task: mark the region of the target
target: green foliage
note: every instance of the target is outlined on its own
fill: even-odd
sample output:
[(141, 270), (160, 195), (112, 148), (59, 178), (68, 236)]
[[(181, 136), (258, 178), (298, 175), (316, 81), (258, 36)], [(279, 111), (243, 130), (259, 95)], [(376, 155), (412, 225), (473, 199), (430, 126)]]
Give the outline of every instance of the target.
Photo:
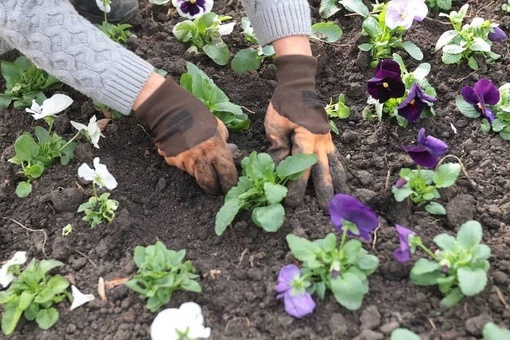
[(182, 262), (186, 254), (185, 250), (176, 251), (168, 249), (160, 240), (154, 244), (146, 247), (136, 246), (134, 253), (134, 261), (138, 268), (137, 274), (131, 280), (126, 283), (127, 287), (140, 294), (141, 298), (147, 299), (147, 308), (153, 313), (169, 302), (174, 292), (181, 289), (193, 292), (201, 292), (201, 286), (194, 280), (200, 276), (194, 273), (195, 269), (190, 261)]
[(350, 110), (345, 104), (345, 97), (343, 93), (338, 95), (338, 100), (335, 104), (331, 99), (330, 103), (326, 105), (325, 109), (327, 114), (329, 118), (329, 122), (331, 129), (335, 134), (339, 134), (338, 128), (336, 124), (331, 118), (335, 118), (344, 119), (348, 118), (350, 114)]
[(88, 201), (81, 204), (78, 208), (77, 212), (84, 212), (83, 220), (89, 223), (91, 227), (96, 227), (102, 223), (106, 222), (111, 223), (115, 217), (115, 212), (117, 209), (119, 204), (117, 200), (109, 199), (110, 193), (102, 193), (99, 197), (95, 196), (90, 197)]
[(182, 74), (180, 80), (180, 85), (201, 100), (209, 110), (225, 124), (230, 130), (237, 131), (247, 129), (250, 125), (250, 121), (248, 117), (242, 110), (240, 106), (232, 103), (225, 93), (202, 71), (198, 67), (187, 61), (187, 73)]
[(392, 192), (396, 201), (401, 202), (408, 198), (415, 204), (420, 205), (429, 201), (425, 208), (429, 213), (437, 215), (445, 215), (447, 210), (440, 204), (432, 201), (441, 197), (438, 189), (442, 188), (446, 188), (454, 185), (460, 173), (461, 167), (458, 163), (446, 163), (441, 165), (434, 170), (401, 168), (400, 173), (400, 178), (404, 179), (408, 182), (400, 188), (392, 186)]
[(500, 55), (491, 51), (492, 41), (487, 37), (497, 25), (490, 22), (479, 17), (474, 18), (469, 24), (462, 25), (464, 19), (470, 6), (466, 4), (460, 8), (459, 12), (453, 11), (449, 14), (441, 13), (438, 15), (448, 17), (454, 29), (444, 32), (439, 38), (435, 47), (436, 51), (442, 49), (442, 61), (446, 64), (460, 64), (462, 60), (466, 60), (470, 68), (474, 70), (480, 69), (476, 58), (482, 58), (489, 64), (500, 58)]
[(228, 46), (222, 39), (219, 27), (222, 22), (232, 18), (228, 16), (218, 16), (215, 12), (210, 12), (199, 17), (193, 20), (185, 20), (175, 25), (172, 32), (178, 40), (191, 44), (190, 51), (202, 51), (218, 65), (226, 65), (230, 58), (230, 51)]
[(290, 234), (286, 238), (290, 249), (295, 258), (302, 263), (301, 273), (310, 279), (313, 284), (308, 290), (316, 295), (321, 299), (325, 298), (326, 289), (330, 290), (339, 304), (350, 310), (356, 310), (360, 308), (365, 295), (369, 292), (368, 278), (377, 268), (379, 263), (378, 258), (367, 253), (359, 240), (350, 240), (345, 243), (346, 228), (339, 246), (335, 234), (330, 233), (323, 239), (312, 241)]
[(491, 322), (490, 322), (486, 324), (485, 323), (483, 330), (483, 336), (484, 340), (497, 340), (510, 339), (510, 330), (500, 327), (495, 324)]
[(363, 4), (362, 0), (321, 0), (319, 10), (319, 12), (322, 18), (329, 18), (335, 14), (343, 8), (351, 12), (356, 13), (366, 18), (369, 14), (369, 9)]
[(71, 141), (67, 142), (55, 133), (51, 133), (42, 127), (36, 126), (34, 130), (36, 138), (36, 140), (30, 133), (26, 132), (16, 139), (14, 146), (15, 156), (7, 161), (18, 165), (22, 168), (20, 172), (26, 177), (26, 180), (19, 183), (16, 189), (16, 194), (20, 197), (27, 197), (32, 191), (31, 182), (42, 175), (46, 168), (53, 164), (57, 158), (62, 165), (66, 165), (74, 155), (75, 143)]
[(437, 285), (444, 297), (441, 301), (442, 305), (449, 307), (453, 306), (462, 300), (466, 296), (473, 296), (481, 292), (485, 287), (487, 283), (487, 272), (490, 266), (488, 260), (490, 256), (490, 249), (486, 244), (481, 244), (482, 236), (482, 228), (479, 222), (471, 220), (465, 223), (460, 227), (456, 238), (447, 234), (443, 234), (437, 235), (434, 239), (434, 243), (440, 248), (436, 252), (433, 260), (422, 258), (416, 262), (411, 271), (411, 280), (414, 284), (426, 286), (431, 285)]
[(96, 110), (102, 113), (106, 116), (110, 115), (113, 119), (119, 119), (123, 117), (124, 115), (118, 111), (115, 110), (104, 104), (103, 104), (96, 100), (93, 100), (93, 105)]
[(13, 266), (15, 278), (7, 290), (0, 292), (0, 304), (5, 304), (5, 308), (2, 316), (2, 330), (4, 334), (9, 335), (14, 331), (16, 326), (22, 315), (29, 321), (35, 320), (40, 328), (46, 330), (53, 326), (58, 320), (59, 314), (57, 309), (53, 305), (60, 302), (70, 295), (66, 291), (69, 285), (68, 280), (60, 275), (50, 275), (49, 271), (57, 267), (63, 266), (62, 262), (54, 260), (44, 260), (40, 261), (32, 260), (28, 266), (20, 274), (18, 266)]
[(217, 213), (215, 223), (215, 231), (217, 235), (221, 235), (234, 219), (240, 210), (247, 210), (252, 211), (251, 218), (256, 225), (268, 232), (276, 232), (284, 222), (285, 212), (281, 203), (287, 195), (287, 189), (285, 185), (288, 180), (294, 180), (303, 175), (304, 171), (317, 162), (317, 156), (312, 154), (297, 154), (283, 159), (277, 167), (269, 154), (252, 152), (249, 157), (245, 157), (241, 162), (242, 174), (237, 185), (226, 194), (224, 204)]
[(312, 25), (312, 33), (310, 37), (311, 39), (321, 41), (327, 43), (333, 43), (338, 41), (342, 36), (343, 32), (341, 28), (336, 24), (332, 22), (321, 22)]
[(502, 5), (502, 10), (508, 13), (510, 13), (510, 0), (506, 0), (508, 1), (506, 3)]
[(125, 46), (129, 38), (133, 34), (129, 29), (133, 26), (129, 24), (113, 24), (106, 21), (103, 21), (101, 25), (96, 26), (112, 40), (121, 44)]
[[(482, 132), (488, 132), (491, 130), (499, 134), (499, 136), (505, 140), (510, 140), (510, 83), (506, 83), (499, 88), (500, 99), (498, 103), (494, 105), (485, 105), (491, 109), (495, 116), (494, 120), (490, 122), (485, 118), (482, 119)], [(456, 97), (456, 104), (459, 111), (465, 116), (469, 118), (478, 118), (483, 114), (472, 105), (463, 99), (462, 94)]]
[(427, 6), (432, 10), (451, 10), (452, 6), (452, 2), (454, 1), (458, 2), (458, 0), (426, 0)]
[(6, 83), (6, 89), (4, 94), (0, 94), (0, 109), (6, 108), (12, 103), (15, 108), (23, 108), (30, 107), (33, 100), (41, 103), (46, 97), (44, 91), (50, 90), (61, 86), (61, 82), (56, 78), (50, 75), (43, 70), (39, 68), (24, 56), (20, 56), (14, 62), (0, 61), (0, 69)]
[(419, 340), (422, 338), (415, 333), (407, 329), (403, 328), (398, 328), (394, 330), (393, 330), (391, 334), (391, 340)]

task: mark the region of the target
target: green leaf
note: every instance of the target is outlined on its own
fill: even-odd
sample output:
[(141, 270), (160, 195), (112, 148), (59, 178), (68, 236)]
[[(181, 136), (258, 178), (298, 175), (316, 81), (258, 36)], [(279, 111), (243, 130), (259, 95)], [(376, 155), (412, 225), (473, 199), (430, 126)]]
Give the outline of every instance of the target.
[(47, 273), (51, 270), (57, 267), (63, 266), (65, 264), (60, 261), (54, 260), (42, 260), (41, 262), (40, 260), (39, 267), (40, 269), (42, 274), (46, 274)]
[(415, 193), (414, 190), (408, 187), (406, 187), (396, 188), (394, 185), (392, 188), (392, 192), (394, 196), (394, 198), (397, 202), (401, 202), (403, 201), (412, 194)]
[(270, 155), (266, 153), (258, 153), (252, 165), (252, 169), (255, 176), (259, 179), (263, 179), (267, 181), (274, 181), (275, 165)]
[(457, 234), (456, 238), (459, 246), (465, 249), (469, 249), (476, 246), (481, 242), (482, 236), (482, 229), (481, 225), (478, 221), (472, 220), (462, 224)]
[(244, 201), (234, 198), (233, 198), (226, 201), (225, 202), (216, 215), (215, 224), (215, 231), (218, 236), (223, 234), (229, 224), (230, 225), (241, 208)]
[(262, 59), (258, 54), (258, 51), (252, 48), (247, 48), (238, 51), (234, 56), (231, 62), (231, 66), (235, 73), (241, 74), (247, 71), (256, 70), (260, 67)]
[(365, 6), (361, 0), (341, 0), (337, 2), (339, 3), (346, 9), (351, 12), (357, 13), (358, 14), (364, 17), (368, 17), (369, 13), (369, 9)]
[(472, 269), (468, 267), (462, 267), (458, 269), (457, 273), (459, 284), (460, 289), (464, 295), (469, 296), (473, 296), (481, 292), (485, 287), (487, 283), (487, 276), (486, 272), (482, 269), (478, 268), (476, 269)]
[(222, 66), (227, 64), (230, 58), (230, 53), (228, 45), (223, 41), (219, 41), (217, 42), (211, 42), (203, 46), (202, 49), (206, 55), (210, 57), (215, 63)]
[(479, 118), (482, 114), (476, 110), (473, 105), (469, 103), (463, 99), (462, 95), (458, 95), (456, 99), (456, 105), (459, 111), (465, 116), (469, 118)]
[(286, 238), (288, 245), (293, 255), (296, 259), (305, 263), (307, 267), (310, 267), (309, 262), (316, 262), (317, 255), (315, 255), (321, 251), (320, 247), (312, 242), (304, 238), (299, 237), (292, 234), (287, 234)]
[(279, 184), (275, 184), (270, 182), (265, 182), (264, 185), (264, 190), (267, 201), (272, 204), (279, 203), (286, 197), (288, 190), (285, 186)]
[(327, 252), (332, 252), (336, 247), (337, 243), (337, 239), (335, 234), (334, 233), (330, 233), (322, 240), (322, 244), (321, 246), (324, 252), (329, 253)]
[(8, 303), (5, 308), (3, 312), (2, 319), (2, 331), (5, 335), (9, 335), (14, 331), (19, 320), (24, 310), (18, 308), (17, 301), (13, 301)]
[(468, 60), (468, 65), (471, 69), (475, 70), (475, 71), (479, 69), (478, 63), (477, 62), (473, 57), (469, 57)]
[(461, 169), (460, 164), (456, 163), (446, 163), (439, 166), (434, 172), (433, 180), (437, 188), (445, 188), (454, 185), (460, 173)]
[(50, 136), (47, 130), (40, 126), (36, 126), (34, 129), (34, 131), (39, 143), (41, 144), (45, 144), (49, 141), (50, 137)]
[(300, 177), (305, 170), (316, 163), (318, 159), (315, 154), (294, 154), (296, 155), (289, 156), (280, 162), (276, 169), (277, 176), (281, 179), (287, 179), (294, 180)]
[(362, 304), (364, 296), (368, 291), (368, 281), (360, 279), (358, 275), (350, 272), (346, 272), (333, 279), (330, 281), (331, 289), (335, 298), (341, 305), (350, 310), (356, 310), (360, 308)]
[(391, 334), (391, 340), (421, 340), (420, 336), (413, 332), (407, 329), (403, 328), (398, 328), (394, 330), (393, 330)]
[(367, 52), (374, 48), (374, 44), (368, 43), (363, 43), (359, 45), (358, 44), (358, 48), (362, 51)]
[(14, 145), (14, 149), (17, 157), (18, 157), (24, 161), (30, 161), (34, 159), (38, 156), (39, 152), (39, 145), (36, 143), (31, 135), (27, 133), (24, 133), (16, 139)]
[(328, 18), (332, 16), (337, 12), (341, 9), (340, 8), (337, 4), (337, 0), (321, 0), (319, 8), (319, 12), (321, 17), (324, 18)]
[(253, 209), (251, 217), (253, 222), (258, 226), (268, 232), (276, 232), (280, 228), (284, 221), (285, 215), (285, 210), (281, 204), (277, 203), (278, 204), (272, 204), (268, 206), (260, 207)]
[(368, 16), (364, 21), (362, 25), (362, 28), (364, 32), (366, 32), (369, 37), (375, 38), (382, 32), (380, 27), (379, 26), (379, 22), (372, 16)]
[(23, 314), (26, 320), (27, 319), (29, 321), (34, 321), (40, 309), (40, 305), (36, 303), (32, 303), (26, 308), (28, 309), (25, 309)]
[(199, 283), (193, 280), (185, 280), (182, 285), (182, 289), (192, 292), (198, 293), (202, 292), (202, 289)]
[(373, 273), (377, 268), (379, 264), (379, 261), (377, 257), (373, 255), (363, 253), (359, 255), (357, 266), (362, 270), (369, 274)]
[(36, 321), (39, 327), (43, 329), (44, 330), (46, 330), (53, 326), (58, 320), (59, 316), (59, 314), (56, 308), (52, 307), (51, 308), (45, 309), (41, 309), (37, 314)]
[(32, 187), (31, 183), (24, 181), (17, 183), (16, 191), (16, 195), (19, 197), (23, 198), (28, 196), (32, 191)]
[(491, 251), (490, 247), (484, 244), (480, 244), (476, 246), (475, 246), (472, 252), (473, 260), (476, 261), (483, 261), (489, 259), (490, 255), (491, 255)]
[(430, 72), (431, 68), (431, 65), (428, 63), (421, 63), (412, 73), (415, 79), (418, 81), (424, 80)]
[(464, 298), (464, 296), (458, 287), (449, 292), (441, 301), (440, 304), (443, 306), (450, 308), (454, 306)]
[(446, 64), (452, 64), (459, 63), (462, 58), (463, 54), (462, 53), (456, 54), (443, 53), (442, 58), (442, 62)]
[(483, 336), (484, 340), (497, 340), (510, 339), (510, 330), (503, 328), (498, 326), (492, 322), (489, 322), (484, 326), (483, 331)]
[(473, 40), (473, 42), (470, 47), (471, 50), (474, 51), (485, 52), (489, 52), (491, 49), (491, 47), (489, 43), (483, 39), (479, 37), (475, 37)]
[(176, 24), (173, 28), (172, 32), (177, 39), (181, 41), (187, 42), (191, 40), (191, 39), (195, 34), (197, 30), (197, 29), (194, 23), (190, 20), (186, 20), (184, 21)]
[(504, 128), (508, 126), (508, 123), (505, 122), (497, 118), (493, 120), (491, 124), (492, 126), (493, 131), (498, 132), (499, 132), (504, 129)]
[(411, 281), (415, 284), (424, 286), (433, 285), (437, 284), (437, 279), (444, 276), (440, 270), (441, 266), (437, 263), (424, 258), (420, 258), (415, 264), (412, 269), (410, 275)]
[(19, 298), (18, 306), (17, 308), (23, 311), (27, 309), (34, 299), (36, 295), (36, 294), (31, 292), (27, 290), (26, 290), (22, 292)]
[(413, 43), (409, 41), (404, 41), (402, 44), (403, 49), (414, 59), (419, 61), (423, 59), (423, 54), (419, 47), (417, 46)]
[(464, 52), (466, 48), (459, 45), (454, 44), (450, 44), (443, 47), (443, 53), (446, 54), (453, 55), (462, 54), (462, 52)]
[(453, 30), (449, 30), (449, 31), (444, 32), (440, 37), (436, 43), (435, 49), (436, 51), (440, 49), (444, 46), (445, 46), (449, 43), (460, 34), (457, 31)]
[(445, 251), (450, 252), (455, 252), (458, 248), (456, 239), (452, 236), (444, 233), (438, 235), (434, 237), (433, 242), (440, 248)]
[(55, 295), (59, 294), (63, 292), (68, 288), (70, 284), (68, 280), (64, 277), (59, 275), (54, 275), (56, 276), (53, 276), (48, 280), (47, 285)]
[(441, 204), (437, 202), (430, 202), (425, 206), (425, 210), (429, 213), (433, 215), (446, 215), (447, 213), (445, 207)]
[(337, 42), (341, 37), (343, 32), (341, 28), (336, 24), (332, 22), (321, 22), (312, 25), (312, 33), (310, 38), (319, 40), (324, 42), (331, 43)]

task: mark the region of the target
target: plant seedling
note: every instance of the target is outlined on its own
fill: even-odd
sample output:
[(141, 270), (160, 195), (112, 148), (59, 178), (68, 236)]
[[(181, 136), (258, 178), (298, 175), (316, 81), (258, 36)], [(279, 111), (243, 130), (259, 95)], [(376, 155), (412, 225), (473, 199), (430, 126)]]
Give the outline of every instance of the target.
[(345, 119), (349, 117), (350, 113), (350, 109), (345, 104), (345, 95), (341, 92), (338, 97), (338, 100), (335, 104), (331, 99), (330, 103), (326, 105), (325, 109), (327, 114), (329, 118), (329, 122), (331, 130), (336, 134), (340, 134), (339, 130), (336, 124), (332, 118)]
[(104, 18), (101, 24), (95, 25), (112, 40), (124, 45), (128, 42), (127, 41), (132, 34), (129, 29), (133, 26), (125, 23), (121, 24), (113, 24), (108, 22), (108, 14), (111, 9), (111, 0), (97, 0), (96, 2), (99, 8), (104, 14)]
[(428, 7), (432, 10), (451, 10), (453, 1), (458, 2), (458, 0), (425, 0), (427, 4)]
[(195, 269), (190, 261), (182, 262), (186, 254), (185, 250), (176, 251), (168, 249), (161, 241), (157, 241), (154, 245), (150, 245), (146, 247), (136, 246), (134, 253), (134, 261), (138, 268), (137, 272), (131, 280), (126, 283), (127, 287), (140, 294), (140, 298), (147, 299), (147, 308), (153, 313), (169, 302), (174, 292), (181, 289), (188, 291), (197, 293), (201, 292), (201, 288), (198, 282), (194, 281), (200, 276), (195, 273)]
[(366, 6), (361, 0), (321, 0), (319, 9), (319, 13), (322, 18), (328, 18), (334, 15), (343, 8), (351, 12), (356, 13), (366, 18), (369, 14), (369, 10)]
[(276, 232), (284, 222), (285, 210), (281, 203), (286, 196), (288, 191), (285, 185), (288, 180), (295, 180), (302, 176), (305, 170), (317, 162), (317, 156), (313, 154), (297, 154), (283, 159), (277, 167), (268, 153), (258, 153), (254, 151), (241, 161), (242, 173), (237, 185), (226, 194), (224, 203), (216, 215), (215, 226), (216, 235), (221, 235), (231, 223), (241, 210), (251, 210), (251, 219), (254, 224), (268, 232)]

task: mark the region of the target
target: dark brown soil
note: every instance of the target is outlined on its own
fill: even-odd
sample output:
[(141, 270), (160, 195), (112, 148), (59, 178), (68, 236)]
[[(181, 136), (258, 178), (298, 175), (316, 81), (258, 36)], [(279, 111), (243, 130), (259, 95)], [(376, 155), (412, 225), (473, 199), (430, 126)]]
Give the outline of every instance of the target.
[[(316, 312), (300, 321), (285, 315), (283, 304), (275, 299), (274, 287), (279, 269), (292, 261), (284, 236), (292, 233), (312, 239), (322, 238), (333, 229), (328, 217), (321, 213), (313, 196), (307, 196), (301, 206), (294, 210), (288, 209), (285, 224), (279, 232), (269, 235), (251, 223), (247, 214), (242, 214), (221, 238), (214, 234), (214, 217), (224, 199), (206, 195), (187, 174), (166, 165), (153, 146), (144, 126), (133, 117), (125, 117), (108, 125), (98, 151), (82, 140), (75, 157), (67, 166), (55, 165), (36, 182), (29, 198), (18, 198), (14, 192), (19, 177), (14, 166), (6, 161), (12, 154), (11, 145), (24, 130), (31, 130), (36, 124), (31, 116), (20, 110), (0, 110), (0, 260), (8, 259), (16, 250), (27, 250), (30, 257), (59, 259), (66, 263), (60, 273), (71, 275), (83, 292), (95, 292), (99, 276), (109, 280), (133, 275), (136, 269), (132, 260), (133, 247), (161, 240), (171, 249), (184, 249), (199, 271), (203, 294), (176, 292), (168, 307), (177, 307), (185, 301), (195, 301), (203, 307), (207, 326), (212, 328), (212, 339), (353, 339), (388, 339), (390, 330), (399, 325), (422, 335), (422, 339), (480, 339), (482, 324), (491, 320), (508, 328), (510, 317), (510, 166), (507, 143), (495, 135), (481, 132), (478, 121), (467, 119), (456, 110), (454, 100), (462, 86), (471, 85), (481, 77), (491, 78), (498, 86), (506, 82), (510, 71), (508, 41), (494, 47), (503, 57), (500, 61), (473, 73), (466, 65), (443, 65), (433, 46), (447, 25), (437, 14), (414, 26), (407, 36), (425, 52), (424, 61), (432, 64), (431, 82), (438, 92), (437, 116), (405, 129), (388, 123), (370, 123), (362, 119), (361, 113), (366, 103), (365, 82), (373, 75), (366, 58), (357, 48), (362, 19), (340, 12), (333, 19), (345, 30), (342, 40), (335, 44), (313, 43), (314, 53), (319, 56), (318, 94), (326, 102), (344, 92), (352, 114), (348, 121), (338, 122), (342, 134), (333, 140), (345, 158), (350, 177), (348, 183), (351, 193), (369, 204), (382, 218), (374, 243), (365, 247), (380, 259), (380, 267), (370, 278), (370, 290), (360, 311), (351, 312), (337, 304), (331, 296), (317, 303)], [(408, 277), (411, 266), (395, 263), (392, 253), (398, 242), (392, 226), (396, 223), (415, 229), (430, 244), (433, 236), (445, 232), (454, 233), (458, 226), (469, 219), (477, 219), (484, 227), (484, 240), (492, 249), (490, 281), (484, 292), (450, 309), (442, 309), (439, 304), (441, 296), (435, 288), (413, 286)], [(219, 67), (204, 57), (185, 54), (186, 47), (171, 36), (172, 27), (179, 20), (176, 13), (167, 14), (168, 7), (154, 8), (144, 0), (140, 14), (133, 21), (133, 32), (138, 36), (130, 40), (128, 47), (160, 69), (177, 78), (185, 69), (185, 61), (192, 61), (202, 69), (226, 92), (230, 99), (251, 111), (252, 127), (247, 132), (231, 133), (231, 140), (247, 151), (265, 151), (267, 146), (263, 128), (263, 115), (275, 85), (274, 72), (266, 64), (260, 71), (237, 75), (228, 67)], [(96, 300), (72, 312), (68, 303), (59, 304), (61, 318), (49, 331), (39, 330), (34, 322), (21, 321), (11, 339), (147, 339), (153, 315), (144, 308), (145, 302), (123, 285), (108, 291), (108, 302)], [(433, 217), (419, 208), (393, 202), (390, 189), (401, 166), (412, 166), (400, 145), (411, 144), (422, 125), (430, 134), (447, 140), (451, 154), (461, 158), (476, 188), (462, 175), (454, 188), (443, 191), (443, 203), (448, 207), (448, 217)], [(84, 194), (78, 187), (77, 168), (84, 162), (90, 163), (98, 155), (120, 183), (111, 195), (121, 203), (113, 224), (90, 229), (75, 210), (90, 194), (90, 185), (84, 185)], [(76, 101), (58, 123), (59, 131), (68, 139), (73, 133), (68, 120), (87, 121), (94, 113), (91, 100), (69, 88), (62, 88)], [(471, 1), (472, 13), (497, 22), (508, 32), (510, 21), (500, 10), (503, 0), (493, 2)], [(240, 2), (216, 1), (214, 11), (233, 16), (238, 22), (243, 14)], [(227, 41), (234, 52), (246, 46), (239, 25)], [(61, 229), (70, 222), (75, 230), (66, 238), (61, 237)], [(313, 18), (318, 21), (318, 0), (312, 0)], [(412, 69), (418, 64), (404, 55), (406, 63)], [(449, 123), (459, 130), (455, 135)], [(13, 58), (12, 53), (2, 58)]]

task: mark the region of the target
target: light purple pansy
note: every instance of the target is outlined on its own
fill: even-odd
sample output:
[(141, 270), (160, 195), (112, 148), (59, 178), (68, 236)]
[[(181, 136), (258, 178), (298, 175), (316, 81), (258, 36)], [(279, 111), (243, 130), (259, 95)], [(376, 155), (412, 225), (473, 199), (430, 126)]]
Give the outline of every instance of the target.
[(300, 270), (296, 265), (290, 264), (281, 268), (278, 278), (278, 282), (275, 289), (277, 293), (276, 299), (284, 299), (285, 311), (290, 315), (296, 318), (301, 318), (313, 312), (315, 307), (315, 303), (310, 294), (304, 288), (300, 290), (293, 284), (295, 280), (299, 280), (301, 276)]

